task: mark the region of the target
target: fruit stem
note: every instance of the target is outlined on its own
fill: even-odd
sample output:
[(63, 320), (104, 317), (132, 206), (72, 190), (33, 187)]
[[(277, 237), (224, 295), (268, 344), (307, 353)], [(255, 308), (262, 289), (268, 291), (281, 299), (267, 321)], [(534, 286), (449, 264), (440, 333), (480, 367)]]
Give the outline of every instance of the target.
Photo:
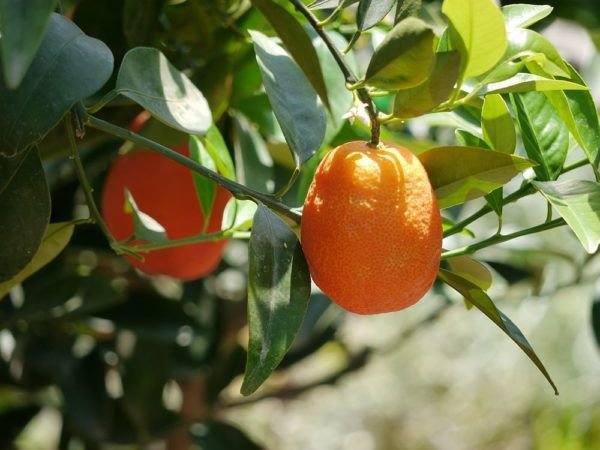
[(458, 256), (471, 254), (481, 249), (527, 235), (532, 234), (566, 225), (565, 219), (560, 218), (539, 225), (534, 227), (525, 229), (507, 235), (497, 234), (489, 238), (473, 244), (457, 249), (442, 253), (442, 258), (443, 260)]
[[(358, 80), (350, 68), (346, 63), (341, 53), (324, 29), (322, 25), (306, 6), (299, 0), (289, 0), (298, 12), (304, 16), (318, 35), (322, 38), (343, 74), (348, 85), (356, 85)], [(374, 147), (378, 147), (380, 140), (380, 124), (376, 107), (366, 88), (361, 87), (356, 90), (358, 96), (361, 101), (367, 105), (367, 110), (371, 123), (371, 139), (369, 144)]]
[(157, 152), (170, 159), (186, 167), (194, 172), (215, 182), (231, 192), (236, 198), (244, 200), (250, 200), (256, 203), (263, 204), (279, 214), (299, 224), (302, 216), (301, 213), (280, 202), (273, 196), (256, 191), (241, 184), (222, 176), (214, 171), (210, 170), (191, 159), (154, 141), (86, 113), (87, 124), (91, 127), (123, 139), (131, 141), (139, 145)]
[(69, 146), (70, 157), (74, 162), (77, 176), (84, 194), (90, 215), (89, 219), (97, 224), (107, 239), (111, 248), (116, 250), (120, 247), (117, 241), (112, 234), (105, 223), (93, 197), (93, 190), (86, 175), (85, 170), (78, 151), (73, 123), (73, 116), (69, 111), (64, 119)]

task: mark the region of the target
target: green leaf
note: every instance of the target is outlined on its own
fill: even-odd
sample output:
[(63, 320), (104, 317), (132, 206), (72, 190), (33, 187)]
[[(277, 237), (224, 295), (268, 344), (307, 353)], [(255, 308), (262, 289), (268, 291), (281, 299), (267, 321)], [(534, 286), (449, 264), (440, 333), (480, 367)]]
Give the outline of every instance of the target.
[(448, 19), (450, 24), (450, 35), (453, 46), (461, 52), (462, 60), (462, 74), (465, 79), (483, 74), (489, 70), (501, 59), (507, 47), (507, 41), (505, 25), (503, 15), (492, 0), (445, 0), (442, 7), (442, 11)]
[[(50, 197), (44, 171), (38, 150), (34, 148), (29, 152), (4, 189), (0, 194), (0, 242), (4, 243), (0, 247), (0, 283), (9, 280), (23, 270), (34, 257), (41, 243), (49, 221), (50, 213)], [(4, 179), (4, 174), (0, 174), (0, 179)]]
[(426, 23), (419, 19), (410, 17), (400, 22), (389, 32), (383, 41), (374, 52), (367, 69), (365, 79), (366, 84), (383, 89), (395, 90), (411, 88), (420, 84), (426, 80), (434, 67), (435, 61), (435, 55), (433, 44), (435, 35), (432, 30)]
[(520, 93), (534, 91), (578, 90), (586, 91), (590, 88), (584, 85), (563, 80), (557, 80), (527, 73), (519, 73), (514, 76), (503, 81), (489, 84), (478, 91), (477, 95), (482, 95), (506, 93)]
[(391, 10), (397, 0), (360, 0), (356, 16), (358, 31), (363, 32), (373, 27), (383, 20)]
[(7, 281), (0, 283), (0, 299), (7, 295), (12, 288), (23, 281), (46, 265), (59, 255), (66, 246), (70, 240), (74, 230), (74, 225), (67, 222), (65, 223), (57, 223), (49, 224), (42, 239), (41, 245), (30, 262), (17, 274)]
[[(444, 232), (452, 228), (457, 224), (453, 221), (446, 217), (442, 217), (442, 227)], [(470, 230), (466, 228), (464, 228), (461, 232), (456, 234), (462, 234), (471, 237), (475, 238), (475, 234)]]
[(434, 68), (429, 78), (423, 83), (413, 88), (397, 92), (394, 104), (394, 116), (398, 118), (406, 119), (420, 116), (432, 110), (448, 99), (455, 85), (459, 74), (460, 62), (460, 58), (458, 52), (449, 52), (437, 53)]
[[(205, 219), (209, 217), (215, 200), (217, 187), (215, 182), (207, 178), (194, 173), (193, 177), (196, 190), (202, 211)], [(190, 136), (189, 142), (190, 156), (192, 159), (213, 172), (216, 171), (216, 164), (200, 139), (195, 136)]]
[(507, 29), (526, 28), (547, 17), (552, 12), (553, 7), (546, 5), (514, 4), (512, 5), (507, 5), (502, 7), (502, 12), (504, 16)]
[(459, 275), (441, 268), (438, 277), (445, 283), (458, 292), (490, 319), (512, 340), (519, 346), (536, 366), (548, 381), (558, 396), (558, 391), (549, 374), (529, 343), (517, 326), (505, 315), (497, 308), (491, 299), (483, 290), (473, 283)]
[(41, 43), (47, 28), (51, 14), (56, 6), (57, 0), (28, 0), (27, 2), (11, 0), (0, 0), (0, 28), (2, 35), (0, 42), (5, 82), (9, 89), (16, 89), (23, 79)]
[(336, 8), (339, 4), (343, 2), (345, 4), (342, 6), (346, 7), (358, 2), (360, 0), (316, 0), (307, 7), (313, 10), (328, 9), (332, 9)]
[(315, 91), (296, 64), (283, 49), (272, 40), (261, 33), (256, 31), (250, 31), (258, 63), (261, 70), (264, 85), (272, 107), (288, 144), (293, 152), (294, 158), (298, 166), (304, 164), (319, 148), (323, 140), (326, 129), (326, 118), (324, 110), (318, 99)]
[(493, 277), (487, 265), (469, 256), (457, 256), (447, 260), (451, 272), (469, 281), (484, 291), (487, 291), (492, 285)]
[(568, 77), (568, 68), (565, 63), (560, 54), (550, 41), (540, 34), (532, 30), (524, 29), (515, 29), (508, 32), (508, 46), (503, 61), (512, 60), (518, 57), (523, 58), (530, 57), (535, 61), (547, 72), (553, 75)]
[(522, 94), (511, 95), (514, 111), (528, 157), (539, 165), (533, 168), (539, 180), (544, 181), (556, 179), (560, 173), (565, 162), (569, 146), (569, 131), (549, 100), (542, 92), (530, 92)]
[(228, 202), (224, 210), (222, 221), (222, 230), (229, 230), (233, 231), (246, 230), (252, 228), (253, 221), (257, 208), (257, 204), (250, 200), (242, 200), (234, 198), (231, 198)]
[(235, 181), (236, 179), (235, 168), (230, 154), (226, 144), (218, 128), (215, 124), (212, 124), (205, 135), (200, 137), (205, 146), (206, 150), (213, 160), (219, 173), (227, 178)]
[(212, 116), (207, 102), (203, 95), (187, 76), (175, 68), (158, 49), (143, 47), (138, 47), (128, 51), (123, 60), (118, 75), (115, 90), (105, 97), (105, 101), (115, 95), (119, 94), (131, 99), (150, 112), (154, 117), (168, 125), (185, 133), (202, 135), (206, 133), (212, 124)]
[(266, 193), (271, 193), (274, 189), (274, 164), (265, 142), (262, 137), (251, 123), (243, 115), (237, 114), (234, 119), (234, 145), (237, 173), (237, 177), (240, 183), (255, 190)]
[(290, 228), (277, 216), (264, 206), (259, 206), (256, 213), (249, 248), (248, 319), (250, 336), (246, 369), (241, 391), (242, 395), (250, 395), (260, 386), (277, 367), (289, 349), (302, 323), (310, 296), (311, 282), (307, 264), (299, 242)]
[(330, 109), (330, 104), (321, 66), (315, 50), (309, 37), (302, 26), (294, 16), (285, 9), (272, 0), (252, 0), (252, 4), (257, 7), (270, 23), (295, 61), (302, 70), (304, 74), (315, 90), (325, 105)]
[[(600, 173), (600, 125), (598, 117), (598, 113), (590, 91), (569, 91), (565, 92), (577, 131), (574, 136), (586, 154), (596, 173)], [(568, 65), (570, 78), (581, 84), (585, 84), (582, 78), (572, 66)]]
[(146, 213), (139, 209), (130, 191), (125, 188), (125, 197), (126, 201), (125, 210), (129, 213), (133, 214), (135, 234), (136, 237), (144, 241), (151, 243), (164, 243), (169, 241), (169, 239), (165, 228), (156, 220)]
[(591, 317), (592, 321), (592, 327), (594, 334), (597, 346), (600, 347), (600, 298), (596, 292), (596, 298), (592, 305)]
[(113, 57), (108, 47), (100, 41), (87, 36), (73, 23), (61, 15), (52, 14), (44, 39), (24, 79), (16, 90), (9, 90), (0, 81), (0, 156), (14, 156), (40, 140), (54, 127), (74, 104), (98, 91), (111, 75), (113, 63)]
[(520, 172), (534, 165), (532, 161), (517, 156), (476, 147), (438, 147), (422, 153), (418, 156), (428, 174), (436, 195), (440, 208), (447, 208), (485, 195), (504, 185)]
[(409, 17), (413, 17), (418, 16), (422, 6), (422, 0), (397, 0), (397, 7), (395, 15), (395, 25), (401, 21)]
[(482, 112), (482, 127), (483, 137), (494, 150), (510, 154), (514, 153), (516, 148), (517, 138), (514, 124), (507, 105), (501, 96), (497, 94), (485, 96)]
[(539, 190), (554, 207), (567, 223), (578, 238), (587, 252), (591, 254), (596, 252), (600, 243), (600, 183), (587, 180), (570, 180), (566, 181), (544, 182), (533, 182), (534, 186)]

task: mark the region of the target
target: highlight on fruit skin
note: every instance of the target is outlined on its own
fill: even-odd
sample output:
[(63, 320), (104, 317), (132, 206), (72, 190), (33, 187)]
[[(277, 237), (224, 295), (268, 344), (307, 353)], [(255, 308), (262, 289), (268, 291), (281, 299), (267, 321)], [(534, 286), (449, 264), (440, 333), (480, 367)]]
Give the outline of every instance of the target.
[[(109, 229), (118, 242), (127, 239), (134, 234), (133, 215), (125, 211), (125, 188), (131, 193), (139, 209), (159, 222), (165, 229), (170, 240), (180, 239), (198, 235), (203, 231), (205, 220), (197, 195), (192, 175), (189, 169), (157, 153), (146, 150), (140, 150), (124, 155), (118, 156), (111, 166), (105, 181), (101, 202), (102, 214)], [(192, 280), (205, 276), (214, 270), (220, 262), (227, 240), (203, 242), (161, 249), (143, 253), (143, 261), (124, 255), (132, 264), (143, 272), (152, 275), (166, 275), (182, 280)], [(218, 232), (221, 228), (223, 211), (231, 195), (227, 190), (218, 186), (206, 233)], [(189, 158), (189, 150), (187, 144), (174, 149)], [(140, 127), (139, 123), (134, 122), (132, 129)], [(132, 244), (143, 243), (135, 239)]]
[(301, 242), (312, 277), (317, 286), (336, 303), (349, 311), (360, 314), (376, 314), (401, 310), (412, 305), (422, 298), (431, 287), (439, 271), (442, 243), (442, 229), (440, 212), (427, 173), (416, 156), (407, 149), (391, 143), (383, 143), (376, 149), (361, 141), (354, 141), (341, 145), (328, 153), (318, 167), (305, 200), (301, 225)]

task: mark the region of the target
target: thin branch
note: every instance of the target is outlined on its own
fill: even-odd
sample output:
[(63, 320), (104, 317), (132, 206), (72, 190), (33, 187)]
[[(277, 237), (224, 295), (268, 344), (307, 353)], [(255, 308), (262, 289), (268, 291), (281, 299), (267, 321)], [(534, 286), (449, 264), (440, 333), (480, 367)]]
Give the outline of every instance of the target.
[[(299, 0), (289, 0), (294, 6), (297, 11), (305, 17), (315, 31), (322, 39), (328, 48), (343, 74), (348, 85), (353, 85), (357, 84), (358, 80), (344, 60), (343, 56), (324, 29), (322, 25), (306, 6)], [(356, 90), (359, 100), (367, 105), (367, 109), (371, 122), (371, 140), (370, 145), (377, 146), (380, 140), (380, 124), (376, 107), (369, 94), (365, 88), (359, 88)]]
[(191, 159), (156, 142), (137, 134), (88, 114), (87, 117), (87, 125), (117, 137), (134, 142), (139, 145), (157, 152), (170, 159), (184, 166), (198, 174), (215, 182), (231, 192), (236, 198), (248, 200), (263, 204), (278, 213), (299, 224), (301, 219), (301, 213), (280, 202), (273, 196), (256, 191), (241, 184), (222, 176), (215, 172), (210, 170)]

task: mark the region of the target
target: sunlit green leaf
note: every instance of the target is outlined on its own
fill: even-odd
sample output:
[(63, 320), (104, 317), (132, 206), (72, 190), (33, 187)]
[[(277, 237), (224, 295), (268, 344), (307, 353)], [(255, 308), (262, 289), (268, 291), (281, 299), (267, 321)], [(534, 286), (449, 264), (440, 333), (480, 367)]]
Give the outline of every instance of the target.
[(507, 105), (500, 95), (494, 94), (485, 96), (482, 112), (482, 125), (483, 137), (494, 150), (509, 154), (514, 153), (516, 146), (517, 138), (514, 124)]
[(546, 181), (554, 179), (560, 174), (565, 161), (569, 146), (569, 130), (560, 118), (549, 99), (542, 92), (528, 92), (528, 93), (512, 95), (513, 107), (522, 138), (528, 157), (538, 164), (534, 169), (539, 180)]
[(246, 230), (252, 227), (253, 219), (257, 209), (257, 205), (253, 201), (247, 200), (240, 200), (232, 197), (227, 204), (224, 210), (222, 222), (222, 229), (235, 231), (242, 230)]
[(112, 95), (119, 94), (127, 97), (139, 104), (149, 111), (153, 116), (174, 128), (189, 134), (205, 135), (212, 123), (212, 116), (207, 102), (203, 95), (187, 76), (175, 68), (158, 49), (143, 47), (139, 47), (131, 50), (125, 55), (120, 68), (115, 89)]
[(257, 7), (270, 23), (295, 61), (302, 70), (304, 74), (318, 94), (325, 105), (330, 106), (328, 94), (319, 60), (309, 37), (302, 26), (294, 16), (285, 9), (272, 0), (252, 0), (252, 4)]
[(297, 165), (302, 165), (317, 151), (323, 140), (326, 129), (326, 118), (324, 109), (318, 99), (315, 91), (296, 64), (283, 49), (272, 40), (261, 33), (256, 31), (250, 31), (253, 41), (257, 59), (263, 78), (264, 85), (272, 107), (288, 144), (293, 152)]
[(259, 206), (255, 216), (249, 248), (248, 319), (250, 336), (246, 369), (241, 391), (244, 396), (254, 392), (278, 366), (291, 345), (302, 323), (310, 296), (311, 282), (307, 264), (296, 236), (284, 222), (266, 207)]
[(366, 72), (365, 81), (369, 85), (384, 89), (396, 90), (414, 87), (425, 81), (433, 69), (435, 62), (435, 55), (433, 46), (434, 34), (432, 30), (426, 23), (419, 19), (410, 17), (400, 22), (387, 34), (383, 42), (378, 46), (373, 55)]
[(447, 208), (485, 195), (504, 185), (520, 172), (534, 165), (531, 161), (517, 156), (485, 149), (472, 147), (439, 147), (427, 151), (418, 155), (428, 174), (436, 195), (440, 208)]
[(27, 0), (27, 2), (11, 0), (0, 0), (0, 30), (2, 30), (2, 36), (0, 43), (5, 83), (11, 89), (16, 89), (23, 79), (43, 39), (52, 12), (57, 4), (57, 0)]
[(394, 104), (394, 116), (400, 118), (412, 118), (425, 114), (441, 104), (448, 99), (454, 87), (459, 74), (460, 60), (459, 56), (457, 52), (436, 53), (436, 59), (435, 66), (429, 78), (423, 83), (413, 88), (397, 92)]
[[(0, 283), (9, 280), (23, 270), (34, 257), (41, 243), (50, 218), (50, 196), (43, 167), (38, 150), (35, 148), (30, 150), (16, 171), (9, 174), (10, 179), (0, 194), (0, 242), (4, 243), (0, 247)], [(4, 174), (0, 173), (0, 181)]]
[(52, 14), (46, 34), (26, 75), (16, 91), (5, 88), (3, 78), (0, 82), (0, 155), (14, 156), (40, 140), (53, 128), (74, 104), (98, 91), (111, 75), (113, 63), (113, 57), (108, 47), (102, 42), (87, 36), (67, 18), (57, 14)]
[(447, 261), (451, 271), (456, 274), (474, 284), (482, 290), (487, 291), (492, 285), (493, 277), (487, 265), (469, 256), (459, 256), (448, 259)]
[(543, 182), (534, 182), (535, 187), (543, 194), (568, 224), (580, 241), (587, 252), (591, 254), (596, 252), (600, 243), (600, 183), (584, 180), (569, 180), (567, 181)]
[(503, 15), (492, 0), (445, 0), (442, 7), (442, 11), (449, 20), (451, 32), (450, 37), (456, 49), (461, 52), (462, 60), (462, 71), (464, 79), (483, 74), (492, 68), (503, 56), (507, 46), (506, 30)]
[(32, 259), (20, 272), (10, 279), (4, 282), (0, 283), (0, 299), (2, 299), (13, 287), (22, 282), (30, 276), (46, 265), (59, 255), (69, 242), (74, 230), (74, 224), (68, 223), (55, 223), (49, 224), (45, 232), (40, 246)]
[(563, 80), (557, 80), (527, 73), (519, 73), (514, 76), (503, 81), (489, 84), (478, 91), (478, 95), (496, 94), (505, 93), (518, 93), (534, 91), (576, 90), (588, 90), (587, 86)]
[(459, 275), (449, 271), (441, 269), (439, 273), (439, 278), (445, 283), (465, 297), (471, 303), (489, 318), (512, 340), (522, 349), (529, 358), (537, 367), (552, 386), (556, 394), (559, 393), (549, 374), (529, 343), (517, 326), (505, 315), (497, 308), (489, 296), (479, 287), (467, 279)]
[(505, 18), (506, 26), (508, 29), (521, 28), (526, 28), (547, 17), (552, 12), (553, 7), (546, 5), (514, 4), (501, 7)]

